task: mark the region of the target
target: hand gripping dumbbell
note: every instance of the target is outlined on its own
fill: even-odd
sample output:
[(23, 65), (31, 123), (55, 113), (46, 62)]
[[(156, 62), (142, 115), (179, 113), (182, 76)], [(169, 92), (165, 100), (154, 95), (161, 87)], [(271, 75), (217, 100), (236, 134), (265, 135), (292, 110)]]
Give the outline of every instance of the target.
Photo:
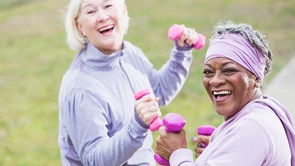
[[(211, 136), (211, 135), (214, 131), (216, 128), (214, 126), (206, 125), (201, 125), (203, 126), (199, 126), (197, 130), (198, 135), (200, 135)], [(202, 143), (204, 148), (206, 148), (208, 144), (204, 142)]]
[[(180, 115), (175, 113), (168, 113), (162, 120), (158, 117), (154, 118), (149, 127), (151, 131), (157, 131), (160, 127), (164, 125), (166, 127), (166, 131), (169, 132), (176, 132), (181, 131), (186, 123), (185, 119)], [(154, 154), (154, 158), (158, 164), (165, 166), (166, 166), (170, 165), (168, 161), (164, 158), (157, 154)], [(137, 100), (150, 93), (149, 89), (145, 89), (135, 93), (134, 97)]]
[[(172, 26), (171, 26), (168, 32), (168, 36), (171, 40), (175, 41), (179, 39), (181, 37), (183, 29), (182, 31), (182, 29), (179, 25), (175, 24)], [(198, 39), (194, 45), (192, 46), (197, 50), (201, 49), (205, 44), (206, 40), (206, 39), (203, 35), (198, 33)]]

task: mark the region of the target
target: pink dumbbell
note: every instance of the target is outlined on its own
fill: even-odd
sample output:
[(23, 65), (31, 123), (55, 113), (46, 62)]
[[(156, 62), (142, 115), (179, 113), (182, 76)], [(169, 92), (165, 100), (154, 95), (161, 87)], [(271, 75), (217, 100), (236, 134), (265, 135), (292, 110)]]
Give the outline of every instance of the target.
[[(175, 41), (179, 39), (181, 37), (182, 33), (182, 29), (179, 25), (175, 24), (172, 26), (171, 26), (168, 32), (168, 36), (171, 40)], [(203, 35), (198, 33), (198, 39), (194, 45), (193, 47), (197, 50), (201, 49), (205, 44), (206, 40), (206, 39)]]
[[(155, 118), (151, 123), (149, 127), (150, 127), (151, 131), (157, 131), (160, 127), (164, 125), (166, 127), (166, 131), (169, 132), (176, 132), (181, 131), (186, 123), (185, 119), (180, 115), (175, 113), (168, 113), (162, 120), (158, 117)], [(154, 154), (154, 158), (158, 164), (165, 166), (170, 166), (169, 161), (157, 154)], [(134, 95), (135, 99), (137, 100), (150, 93), (149, 89), (145, 89), (138, 92)]]
[[(163, 123), (162, 120), (158, 117), (157, 117), (153, 119), (149, 127), (152, 132), (153, 130), (153, 132), (158, 130), (162, 125), (163, 127)], [(140, 91), (136, 93), (135, 93), (134, 97), (137, 101), (138, 100), (144, 96), (148, 94), (150, 94), (150, 93), (149, 89), (144, 89)]]
[[(214, 126), (206, 125), (201, 125), (203, 126), (199, 126), (197, 130), (198, 135), (200, 135), (211, 136), (211, 135), (214, 131), (216, 128)], [(207, 143), (203, 142), (202, 145), (203, 143), (205, 149), (207, 147)]]

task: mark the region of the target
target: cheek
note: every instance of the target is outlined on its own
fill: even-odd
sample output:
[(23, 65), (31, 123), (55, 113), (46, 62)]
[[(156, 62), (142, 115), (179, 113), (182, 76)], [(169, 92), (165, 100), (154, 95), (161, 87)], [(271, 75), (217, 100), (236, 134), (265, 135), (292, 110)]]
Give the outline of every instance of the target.
[(203, 78), (202, 83), (203, 81), (203, 86), (206, 88), (208, 81), (207, 83), (206, 79)]
[(235, 95), (237, 102), (243, 105), (243, 103), (247, 103), (252, 96), (253, 96), (253, 92), (254, 84), (252, 80), (246, 77), (241, 77), (240, 79), (236, 80), (235, 89)]
[(83, 17), (81, 20), (81, 24), (83, 25), (83, 29), (86, 30), (92, 29), (95, 28), (96, 24), (96, 18), (94, 17)]
[(251, 79), (248, 77), (242, 77), (240, 80), (239, 84), (243, 86), (242, 87), (246, 88), (244, 90), (248, 91), (255, 87), (255, 81)]
[(209, 80), (204, 78), (203, 81), (203, 85), (207, 92), (208, 94), (210, 90), (209, 89)]

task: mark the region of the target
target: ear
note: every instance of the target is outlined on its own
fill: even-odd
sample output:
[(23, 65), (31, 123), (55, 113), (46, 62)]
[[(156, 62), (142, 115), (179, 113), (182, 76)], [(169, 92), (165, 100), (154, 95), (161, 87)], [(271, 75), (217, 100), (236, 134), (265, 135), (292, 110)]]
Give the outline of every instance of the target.
[(78, 18), (75, 20), (76, 27), (77, 29), (81, 34), (81, 35), (85, 37), (84, 32), (83, 34), (83, 29), (82, 24), (79, 23)]
[(128, 12), (126, 4), (124, 4), (123, 9), (123, 13), (126, 15), (128, 15)]
[(257, 88), (261, 88), (261, 81), (260, 78), (259, 80), (257, 76), (255, 82), (255, 87)]

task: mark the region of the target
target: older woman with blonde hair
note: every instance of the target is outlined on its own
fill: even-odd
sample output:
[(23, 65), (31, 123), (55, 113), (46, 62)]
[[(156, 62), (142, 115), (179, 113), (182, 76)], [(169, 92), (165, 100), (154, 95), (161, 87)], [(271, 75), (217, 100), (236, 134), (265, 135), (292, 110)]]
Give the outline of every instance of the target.
[(294, 124), (288, 111), (283, 105), (273, 98), (262, 94), (261, 89), (264, 78), (270, 71), (271, 67), (272, 53), (264, 36), (249, 25), (245, 24), (235, 24), (230, 21), (224, 21), (217, 25), (206, 54), (203, 72), (203, 83), (217, 113), (224, 117), (224, 122), (215, 130), (210, 138), (209, 144), (204, 150), (201, 139), (196, 139), (197, 143), (196, 152), (197, 159), (193, 162), (193, 154), (191, 150), (187, 149), (186, 139), (184, 130), (178, 133), (167, 133), (164, 128), (160, 129), (155, 151), (164, 158), (169, 159), (172, 166), (196, 166), (194, 165), (203, 166), (208, 165), (215, 166), (295, 166), (295, 135)]
[[(160, 109), (151, 109), (158, 105), (167, 105), (180, 91), (187, 77), (192, 60), (192, 44), (197, 41), (197, 33), (192, 29), (181, 25), (183, 32), (181, 38), (176, 43), (170, 54), (170, 58), (160, 70), (156, 70), (140, 49), (124, 39), (129, 23), (129, 17), (124, 0), (71, 0), (68, 7), (65, 23), (67, 36), (67, 42), (70, 48), (78, 52), (63, 77), (59, 95), (59, 132), (58, 141), (63, 165), (100, 165), (104, 166), (135, 165), (155, 165), (152, 148), (153, 140), (149, 125), (154, 118), (161, 116)], [(146, 102), (137, 111), (134, 107), (135, 103), (134, 95), (138, 90), (150, 88), (151, 94), (141, 98)], [(161, 97), (159, 103), (153, 96)]]

